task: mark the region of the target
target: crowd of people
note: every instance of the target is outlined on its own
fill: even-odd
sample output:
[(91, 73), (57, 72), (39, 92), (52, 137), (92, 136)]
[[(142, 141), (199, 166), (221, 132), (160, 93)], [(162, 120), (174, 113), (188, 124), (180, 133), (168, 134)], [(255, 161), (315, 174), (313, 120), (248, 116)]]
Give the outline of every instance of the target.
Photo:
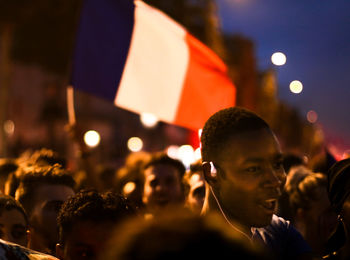
[(204, 126), (201, 137), (201, 159), (186, 169), (182, 162), (168, 156), (164, 151), (131, 153), (119, 169), (97, 166), (89, 160), (87, 152), (82, 148), (80, 169), (73, 171), (69, 168), (64, 157), (56, 152), (45, 148), (32, 152), (23, 153), (19, 158), (1, 158), (0, 166), (0, 259), (119, 259), (123, 260), (150, 259), (194, 259), (207, 257), (241, 259), (350, 259), (350, 159), (341, 160), (321, 169), (312, 168), (302, 157), (283, 155), (278, 140), (269, 125), (258, 115), (244, 108), (236, 107), (221, 110), (210, 117)]

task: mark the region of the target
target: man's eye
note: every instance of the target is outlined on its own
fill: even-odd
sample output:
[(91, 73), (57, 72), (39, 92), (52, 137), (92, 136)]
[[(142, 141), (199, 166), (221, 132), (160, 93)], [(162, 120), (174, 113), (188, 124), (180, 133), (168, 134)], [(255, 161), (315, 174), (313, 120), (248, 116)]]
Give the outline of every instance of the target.
[(26, 229), (23, 225), (17, 224), (15, 225), (14, 225), (11, 231), (11, 235), (16, 239), (22, 239), (25, 235), (26, 237)]
[(283, 168), (283, 163), (281, 162), (275, 162), (273, 165), (274, 169), (279, 170)]
[(252, 166), (247, 168), (246, 167), (245, 172), (252, 173), (256, 173), (260, 171), (261, 169), (261, 167), (257, 166)]

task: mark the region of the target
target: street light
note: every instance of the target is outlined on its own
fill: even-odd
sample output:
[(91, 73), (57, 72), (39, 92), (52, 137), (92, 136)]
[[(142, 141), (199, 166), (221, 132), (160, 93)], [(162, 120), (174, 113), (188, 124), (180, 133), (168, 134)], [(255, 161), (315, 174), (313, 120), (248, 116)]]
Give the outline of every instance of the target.
[(271, 60), (274, 65), (281, 66), (285, 64), (286, 62), (286, 57), (284, 53), (280, 52), (276, 52), (271, 56)]
[(298, 94), (302, 92), (303, 88), (303, 86), (301, 82), (297, 80), (295, 80), (291, 82), (289, 86), (290, 87), (290, 91), (295, 94)]

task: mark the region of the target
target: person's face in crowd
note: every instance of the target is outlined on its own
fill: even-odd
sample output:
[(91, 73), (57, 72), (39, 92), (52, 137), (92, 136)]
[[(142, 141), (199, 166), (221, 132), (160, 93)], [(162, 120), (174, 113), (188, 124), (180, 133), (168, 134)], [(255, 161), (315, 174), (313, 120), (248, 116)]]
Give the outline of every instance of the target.
[(22, 212), (21, 212), (17, 209), (14, 208), (9, 210), (4, 209), (0, 217), (0, 238), (7, 241), (24, 246), (25, 248), (27, 245), (27, 224), (24, 217)]
[(57, 245), (56, 249), (56, 253), (59, 258), (63, 260), (78, 260), (82, 259), (86, 260), (91, 259), (96, 259), (104, 250), (104, 246), (110, 235), (113, 226), (112, 222), (97, 223), (89, 221), (83, 221), (75, 224), (72, 229), (69, 233), (63, 246)]
[(50, 246), (54, 248), (58, 238), (57, 225), (57, 218), (59, 210), (64, 201), (66, 201), (69, 197), (74, 195), (73, 189), (67, 186), (63, 185), (51, 185), (40, 185), (36, 191), (35, 198), (35, 205), (32, 212), (30, 219), (30, 224), (34, 227), (34, 231), (40, 233), (46, 240)]
[(277, 204), (277, 200), (281, 194), (281, 190), (285, 183), (286, 175), (282, 165), (282, 156), (279, 144), (274, 135), (267, 128), (255, 131), (247, 132), (228, 139), (220, 154), (216, 165), (218, 169), (216, 192), (222, 208), (228, 218), (237, 221), (242, 225), (248, 228), (253, 227), (262, 227), (267, 225), (271, 222), (272, 216), (276, 209)]
[(144, 183), (143, 202), (150, 211), (159, 209), (170, 204), (175, 204), (183, 201), (183, 191), (181, 185), (181, 180), (179, 170), (173, 166), (168, 164), (157, 164), (149, 167), (144, 171), (145, 181)]
[(193, 173), (189, 180), (190, 189), (187, 198), (187, 203), (192, 211), (196, 213), (200, 213), (203, 206), (205, 195), (205, 184), (203, 174), (199, 173)]
[(341, 216), (348, 232), (350, 231), (350, 196), (348, 196), (343, 205), (341, 213)]
[(331, 234), (337, 223), (337, 215), (332, 209), (328, 196), (327, 190), (325, 186), (319, 186), (320, 196), (317, 201), (313, 201), (310, 208), (306, 210), (303, 210), (302, 218), (306, 225), (305, 226), (306, 230), (304, 236), (307, 241), (314, 250), (320, 250), (326, 242), (328, 238)]

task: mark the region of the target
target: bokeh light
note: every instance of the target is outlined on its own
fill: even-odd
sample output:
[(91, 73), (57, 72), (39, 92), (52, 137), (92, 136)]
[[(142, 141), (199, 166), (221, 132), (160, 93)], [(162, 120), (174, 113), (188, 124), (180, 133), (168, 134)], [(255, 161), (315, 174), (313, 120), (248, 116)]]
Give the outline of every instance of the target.
[(199, 148), (197, 148), (194, 152), (195, 161), (202, 159), (201, 158), (201, 149)]
[(271, 56), (271, 60), (274, 65), (281, 66), (285, 64), (286, 62), (286, 57), (284, 53), (280, 52), (276, 52)]
[(133, 182), (128, 182), (124, 185), (123, 189), (123, 193), (124, 195), (128, 195), (132, 193), (135, 189), (136, 188), (136, 184)]
[(303, 88), (303, 86), (301, 82), (297, 80), (295, 80), (291, 82), (289, 86), (290, 87), (290, 91), (293, 93), (298, 94), (302, 92)]
[(187, 169), (190, 165), (190, 164), (194, 162), (195, 160), (195, 156), (193, 147), (190, 145), (183, 145), (179, 147), (178, 152), (178, 157), (182, 162), (185, 166)]
[(93, 130), (88, 130), (84, 135), (84, 141), (87, 146), (91, 147), (95, 147), (99, 145), (100, 141), (100, 135), (97, 131)]
[(199, 129), (198, 132), (199, 140), (201, 138), (202, 132), (203, 129)]
[(342, 156), (342, 159), (346, 159), (350, 158), (350, 149), (346, 150), (345, 150)]
[(150, 113), (141, 113), (140, 118), (142, 124), (147, 128), (152, 128), (156, 126), (158, 122), (158, 118), (154, 115)]
[(315, 111), (312, 110), (308, 111), (307, 116), (307, 118), (308, 122), (313, 123), (315, 123), (317, 121), (318, 117), (318, 115)]
[(13, 134), (15, 129), (15, 125), (13, 121), (11, 120), (6, 120), (4, 123), (3, 127), (4, 131), (7, 135), (11, 135)]
[(174, 159), (178, 159), (178, 152), (179, 146), (175, 145), (170, 145), (167, 149), (167, 151), (166, 152), (169, 157)]
[(141, 151), (141, 150), (143, 147), (143, 141), (138, 137), (132, 137), (128, 140), (127, 145), (129, 150), (133, 152), (137, 152)]

